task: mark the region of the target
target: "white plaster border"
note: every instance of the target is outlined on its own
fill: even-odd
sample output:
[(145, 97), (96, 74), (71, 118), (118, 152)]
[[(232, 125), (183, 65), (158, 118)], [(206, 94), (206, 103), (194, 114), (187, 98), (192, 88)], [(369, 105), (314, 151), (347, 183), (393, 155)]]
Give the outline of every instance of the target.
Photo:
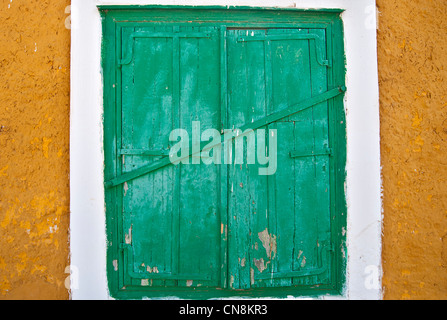
[(71, 13), (71, 99), (70, 134), (70, 250), (72, 277), (71, 299), (100, 300), (111, 299), (107, 288), (106, 267), (106, 246), (103, 174), (104, 161), (102, 116), (103, 108), (101, 62), (101, 25), (99, 13), (96, 6), (101, 4), (114, 5), (149, 4), (172, 5), (218, 5), (268, 7), (290, 7), (314, 9), (325, 8), (345, 8), (342, 18), (344, 23), (345, 49), (347, 64), (345, 105), (347, 126), (347, 176), (346, 189), (348, 210), (347, 241), (348, 254), (347, 281), (344, 294), (339, 297), (325, 297), (357, 300), (382, 299), (381, 278), (381, 250), (382, 218), (378, 80), (377, 65), (375, 0), (186, 0), (165, 0), (155, 1), (133, 0), (72, 0)]

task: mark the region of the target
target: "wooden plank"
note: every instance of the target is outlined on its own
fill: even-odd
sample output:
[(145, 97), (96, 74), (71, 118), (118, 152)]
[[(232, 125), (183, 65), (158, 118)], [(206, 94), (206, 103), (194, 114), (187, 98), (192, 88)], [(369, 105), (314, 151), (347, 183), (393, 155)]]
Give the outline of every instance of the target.
[[(124, 91), (122, 70), (117, 70), (116, 75), (116, 106), (115, 110), (116, 120), (114, 124), (116, 132), (116, 150), (123, 148), (123, 132), (122, 128), (123, 118), (123, 100)], [(117, 219), (119, 242), (120, 244), (124, 236), (125, 218), (123, 212), (124, 212), (123, 203), (123, 189), (121, 186), (115, 189), (115, 195), (116, 207), (118, 215)], [(121, 58), (125, 55), (124, 49), (126, 41), (124, 34), (125, 34), (124, 28), (116, 27), (116, 41), (117, 41), (115, 49), (117, 59)], [(126, 264), (128, 259), (125, 252), (123, 252), (123, 258), (121, 282), (119, 286), (121, 288), (131, 283), (131, 280), (127, 272)], [(115, 153), (116, 163), (116, 171), (119, 175), (123, 173), (123, 169), (122, 158)], [(129, 29), (133, 30), (133, 27), (129, 27)]]
[[(330, 266), (327, 259), (323, 260), (321, 253), (328, 244), (331, 225), (330, 212), (330, 193), (331, 193), (329, 176), (330, 168), (329, 157), (314, 156), (313, 160), (315, 168), (315, 193), (317, 205), (314, 209), (314, 214), (316, 221), (316, 235), (315, 244), (316, 258), (308, 268), (323, 268), (330, 272)], [(331, 148), (329, 144), (329, 136), (328, 125), (329, 123), (328, 102), (326, 101), (315, 106), (312, 110), (313, 114), (314, 150), (319, 150)], [(317, 57), (321, 54), (315, 46), (310, 46), (310, 54), (311, 58), (310, 63), (311, 71), (312, 95), (317, 95), (327, 91), (327, 68), (322, 67), (317, 61)], [(327, 283), (328, 276), (328, 272), (323, 272), (315, 277), (319, 283)], [(320, 38), (325, 39), (325, 34), (324, 30), (308, 30), (314, 34), (318, 34)], [(323, 40), (323, 45), (327, 42)], [(324, 250), (324, 254), (328, 253)]]
[[(273, 262), (275, 267), (270, 274), (259, 274), (260, 279), (270, 279), (270, 286), (286, 287), (292, 285), (291, 279), (286, 277), (281, 278), (274, 275), (293, 271), (294, 253), (293, 239), (295, 224), (290, 222), (295, 218), (295, 163), (288, 155), (288, 151), (294, 148), (295, 142), (294, 136), (300, 128), (300, 124), (294, 123), (292, 115), (276, 123), (278, 140), (277, 169), (275, 176), (277, 189), (275, 199), (275, 206), (276, 212), (275, 219), (276, 227), (274, 231), (276, 238), (276, 255)], [(298, 36), (303, 32), (299, 30), (283, 29), (279, 30), (270, 30), (268, 37), (279, 41), (272, 41), (272, 48), (275, 53), (274, 58), (273, 78), (274, 106), (275, 110), (281, 110), (289, 105), (310, 97), (308, 87), (309, 89), (310, 76), (308, 68), (308, 58), (305, 52), (308, 47), (308, 41), (297, 41), (292, 38)], [(307, 109), (304, 113), (310, 112)], [(292, 36), (287, 36), (292, 32)]]
[[(116, 26), (110, 18), (103, 16), (103, 39), (102, 66), (107, 77), (104, 78), (104, 92), (103, 96), (104, 102), (104, 157), (105, 162), (104, 175), (106, 180), (117, 175), (117, 162), (116, 153), (117, 147), (116, 124), (117, 107), (116, 104), (117, 88), (116, 81), (115, 62), (117, 58), (116, 42), (118, 41), (118, 33)], [(107, 246), (107, 273), (109, 276), (109, 287), (112, 293), (117, 291), (122, 287), (124, 265), (122, 251), (116, 246)], [(107, 234), (107, 242), (116, 244), (119, 243), (120, 224), (116, 198), (117, 187), (105, 193)]]
[[(121, 69), (121, 84), (120, 88), (121, 98), (121, 106), (119, 114), (119, 120), (117, 124), (120, 140), (120, 148), (132, 148), (133, 143), (133, 126), (134, 100), (135, 95), (133, 83), (134, 79), (135, 61), (131, 60), (125, 68)], [(131, 223), (130, 215), (132, 211), (129, 207), (131, 207), (131, 197), (125, 197), (129, 183), (132, 187), (133, 181), (129, 181), (119, 189), (119, 198), (121, 199), (120, 203), (122, 206), (121, 212), (123, 212), (123, 227), (122, 232), (125, 237)], [(121, 29), (121, 37), (122, 41), (121, 52), (122, 56), (126, 56), (129, 44), (134, 40), (129, 37), (135, 31), (135, 27), (126, 27)], [(132, 170), (131, 164), (125, 162), (125, 155), (117, 155), (119, 165), (121, 174)], [(127, 256), (127, 261), (133, 258), (132, 254), (131, 257)], [(128, 276), (128, 272), (126, 272), (126, 279)], [(131, 281), (129, 278), (126, 282)]]
[[(127, 253), (132, 262), (130, 272), (132, 283), (140, 285), (144, 282), (134, 274), (171, 272), (171, 262), (172, 238), (166, 234), (165, 230), (170, 228), (172, 221), (170, 206), (170, 197), (172, 193), (171, 180), (171, 168), (164, 169), (128, 182), (124, 192), (123, 203), (128, 211), (132, 211), (132, 245)], [(159, 149), (166, 145), (166, 138), (159, 132), (169, 130), (172, 115), (171, 108), (171, 99), (163, 98), (171, 95), (171, 91), (165, 88), (170, 87), (172, 68), (172, 64), (164, 58), (168, 55), (172, 55), (172, 41), (167, 39), (139, 39), (135, 44), (135, 55), (133, 70), (133, 78), (128, 80), (127, 87), (134, 87), (132, 97), (132, 108), (127, 111), (133, 125), (128, 130), (131, 137), (130, 149)], [(158, 159), (155, 159), (136, 155), (131, 157), (127, 157), (124, 166), (128, 171), (148, 164)], [(145, 278), (149, 281), (143, 285), (154, 286), (168, 286), (173, 284), (165, 281)], [(147, 125), (148, 121), (152, 125)]]
[[(278, 235), (277, 222), (277, 211), (276, 204), (277, 192), (276, 183), (277, 185), (276, 175), (266, 175), (267, 189), (267, 224), (268, 248), (265, 248), (266, 252), (266, 265), (268, 260), (269, 266), (262, 272), (271, 274), (276, 271), (278, 267), (277, 246)], [(281, 111), (274, 103), (274, 89), (273, 85), (274, 79), (274, 71), (277, 66), (273, 67), (273, 55), (276, 56), (276, 53), (272, 53), (273, 43), (267, 38), (264, 42), (265, 57), (264, 62), (266, 97), (266, 114), (269, 115)], [(274, 122), (266, 126), (265, 142), (266, 144), (266, 153), (272, 151), (269, 148), (269, 142), (271, 138), (270, 129), (277, 130), (277, 126)], [(270, 279), (270, 281), (266, 281), (264, 285), (273, 287), (277, 285), (277, 281)], [(258, 234), (264, 230), (256, 230)], [(258, 277), (255, 271), (255, 280)], [(262, 243), (264, 248), (266, 243)]]
[[(197, 273), (207, 276), (209, 280), (196, 282), (193, 278), (179, 283), (179, 286), (191, 287), (210, 286), (217, 286), (220, 280), (220, 221), (216, 204), (219, 203), (219, 195), (216, 186), (220, 181), (217, 164), (206, 165), (201, 163), (200, 154), (198, 153), (194, 163), (190, 158), (190, 165), (180, 164), (180, 179), (179, 214), (179, 241), (180, 245), (179, 256), (179, 273)], [(192, 33), (205, 32), (212, 34), (211, 38), (180, 38), (180, 76), (179, 81), (180, 87), (180, 127), (192, 132), (194, 122), (200, 122), (200, 129), (218, 128), (220, 121), (220, 103), (221, 99), (219, 85), (220, 79), (219, 34), (216, 28), (190, 27), (187, 31)], [(200, 140), (200, 130), (197, 136)]]
[[(171, 267), (174, 274), (180, 274), (180, 204), (181, 176), (181, 165), (173, 168), (173, 184), (172, 215), (171, 233), (172, 241), (171, 260), (172, 262)], [(172, 54), (172, 71), (171, 84), (173, 92), (172, 95), (172, 113), (173, 111), (172, 126), (173, 129), (181, 127), (180, 89), (180, 43), (179, 38), (175, 37), (172, 40), (172, 45), (173, 49)], [(173, 27), (174, 30), (178, 32), (178, 28)], [(180, 282), (176, 282), (177, 287)]]
[[(338, 249), (333, 252), (332, 259), (333, 263), (332, 280), (337, 290), (341, 290), (346, 280), (347, 254), (346, 240), (347, 236), (346, 228), (347, 224), (347, 208), (345, 191), (346, 171), (346, 126), (345, 111), (343, 107), (343, 97), (341, 96), (329, 101), (331, 122), (330, 123), (330, 130), (332, 133), (332, 145), (334, 149), (334, 155), (331, 159), (334, 169), (333, 179), (331, 183), (332, 190), (334, 194), (333, 204), (332, 219), (331, 240), (334, 248)], [(340, 17), (336, 17), (334, 21), (328, 28), (329, 33), (328, 40), (328, 54), (333, 60), (334, 68), (328, 75), (328, 81), (329, 85), (336, 83), (344, 85), (346, 68), (344, 57), (343, 23)]]
[[(228, 265), (229, 289), (241, 289), (241, 281), (244, 277), (241, 273), (240, 262), (245, 256), (245, 250), (247, 246), (243, 246), (244, 236), (248, 234), (246, 229), (245, 216), (245, 206), (240, 202), (246, 197), (246, 193), (243, 187), (246, 182), (243, 178), (241, 171), (243, 166), (234, 165), (234, 144), (231, 140), (226, 142), (225, 148), (231, 148), (230, 157), (227, 161), (229, 178), (228, 181), (229, 194), (228, 201), (228, 213), (229, 219), (228, 226), (229, 230), (228, 249)], [(245, 44), (239, 45), (235, 45), (235, 37), (242, 31), (236, 30), (232, 30), (228, 32), (228, 67), (231, 72), (229, 79), (228, 122), (232, 128), (237, 128), (240, 124), (245, 122), (245, 109), (247, 105), (247, 97), (250, 93), (245, 81), (248, 67), (246, 57), (246, 51)]]
[[(245, 150), (243, 164), (229, 165), (230, 176), (229, 181), (230, 194), (229, 209), (230, 228), (229, 257), (230, 272), (229, 276), (232, 288), (241, 289), (249, 288), (252, 284), (254, 270), (253, 257), (250, 249), (254, 246), (255, 230), (253, 225), (258, 209), (264, 212), (266, 207), (259, 198), (264, 198), (265, 183), (259, 183), (257, 165), (246, 165), (246, 154), (249, 150)], [(265, 84), (263, 43), (243, 44), (236, 42), (237, 36), (248, 33), (261, 33), (261, 30), (231, 30), (229, 40), (229, 50), (228, 54), (229, 68), (232, 72), (229, 78), (229, 122), (232, 128), (238, 128), (246, 123), (255, 121), (266, 116), (265, 109)]]
[[(218, 191), (220, 195), (220, 199), (219, 214), (221, 226), (220, 232), (221, 236), (220, 255), (220, 263), (221, 269), (220, 282), (219, 284), (221, 288), (228, 288), (228, 227), (228, 171), (226, 165), (219, 165), (219, 171), (220, 181), (218, 184)], [(227, 81), (228, 77), (227, 50), (227, 33), (226, 26), (220, 26), (220, 99), (220, 116), (221, 132), (228, 127), (228, 121), (227, 117), (228, 109), (228, 85)], [(223, 148), (221, 148), (221, 163), (224, 163), (224, 155)]]
[(289, 28), (295, 27), (300, 28), (311, 28), (312, 26), (331, 23), (337, 15), (343, 11), (343, 9), (333, 9), (305, 10), (294, 8), (261, 8), (237, 6), (238, 7), (218, 6), (181, 6), (177, 7), (155, 6), (117, 6), (109, 6), (105, 5), (100, 7), (103, 10), (109, 10), (110, 14), (116, 21), (131, 22), (137, 22), (148, 21), (153, 22), (190, 23), (199, 22), (204, 23), (208, 22), (213, 23), (224, 23), (228, 26), (236, 27), (240, 28), (242, 23), (245, 26), (253, 28), (253, 25), (261, 26), (282, 27), (287, 24)]

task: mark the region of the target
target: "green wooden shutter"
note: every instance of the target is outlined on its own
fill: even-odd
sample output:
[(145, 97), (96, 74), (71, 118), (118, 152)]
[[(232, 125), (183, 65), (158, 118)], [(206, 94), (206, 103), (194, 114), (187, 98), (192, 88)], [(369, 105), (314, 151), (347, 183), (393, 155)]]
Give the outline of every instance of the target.
[[(344, 210), (343, 177), (344, 150), (343, 145), (343, 108), (340, 98), (343, 91), (343, 61), (334, 52), (332, 33), (342, 40), (336, 13), (313, 13), (318, 24), (308, 23), (309, 16), (287, 12), (261, 11), (268, 17), (245, 16), (245, 22), (230, 22), (222, 10), (196, 11), (195, 19), (202, 16), (214, 20), (200, 23), (190, 21), (190, 11), (148, 10), (104, 10), (105, 142), (105, 175), (108, 243), (108, 274), (111, 293), (120, 299), (149, 296), (216, 297), (229, 295), (278, 296), (323, 290), (330, 292), (339, 290), (343, 279), (342, 232)], [(168, 140), (173, 129), (185, 129), (192, 138), (193, 121), (200, 121), (201, 129), (266, 129), (266, 143), (276, 134), (277, 144), (277, 169), (273, 175), (259, 175), (262, 164), (227, 164), (171, 164), (168, 154), (174, 142)], [(190, 157), (189, 162), (201, 162), (197, 154)], [(181, 21), (173, 22), (167, 17), (177, 17)]]
[[(202, 126), (219, 127), (219, 42), (218, 28), (212, 27), (156, 27), (130, 27), (122, 29), (122, 96), (122, 148), (126, 151), (122, 156), (122, 173), (130, 172), (166, 156), (170, 149), (169, 133), (176, 128), (183, 128), (190, 132), (192, 121), (201, 121)], [(220, 200), (217, 186), (220, 182), (218, 166), (170, 165), (124, 183), (122, 198), (126, 257), (125, 266), (129, 285), (157, 287), (174, 286), (219, 286), (220, 259), (219, 255), (220, 237), (219, 206), (214, 205)]]
[[(328, 148), (328, 102), (323, 102), (302, 112), (293, 114), (267, 126), (277, 130), (278, 158), (277, 170), (274, 175), (260, 176), (256, 166), (231, 166), (229, 179), (232, 189), (229, 198), (230, 229), (235, 236), (230, 239), (230, 267), (231, 287), (237, 288), (290, 286), (296, 284), (320, 284), (327, 280), (329, 271), (328, 256), (330, 228), (329, 177), (328, 155), (306, 156)], [(327, 91), (327, 69), (322, 61), (325, 50), (324, 31), (310, 29), (269, 29), (265, 30), (232, 30), (228, 33), (229, 105), (229, 124), (238, 127), (253, 120), (257, 120)], [(299, 152), (304, 156), (296, 157), (293, 152)]]

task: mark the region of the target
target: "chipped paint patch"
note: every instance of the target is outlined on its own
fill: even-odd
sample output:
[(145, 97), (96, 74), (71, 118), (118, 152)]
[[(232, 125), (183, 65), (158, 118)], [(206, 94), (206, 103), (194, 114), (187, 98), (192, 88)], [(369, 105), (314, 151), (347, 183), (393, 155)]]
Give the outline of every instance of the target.
[(301, 268), (304, 268), (306, 264), (306, 258), (304, 255), (301, 261), (301, 265), (300, 263)]
[(267, 269), (268, 265), (270, 262), (271, 261), (267, 261), (265, 264), (263, 258), (259, 259), (259, 260), (254, 258), (253, 260), (255, 265), (258, 269), (260, 273)]
[(147, 272), (152, 273), (159, 273), (158, 267), (154, 266), (154, 267), (147, 266), (146, 268)]
[(127, 182), (124, 182), (123, 188), (124, 192), (124, 196), (128, 195), (127, 194), (128, 188), (129, 190)]
[(276, 256), (277, 245), (276, 240), (276, 235), (269, 234), (267, 227), (264, 231), (258, 233), (258, 236), (266, 252), (268, 258), (271, 259), (275, 256)]
[(125, 243), (127, 244), (131, 244), (132, 240), (132, 225), (129, 229), (128, 233), (126, 234), (125, 235)]

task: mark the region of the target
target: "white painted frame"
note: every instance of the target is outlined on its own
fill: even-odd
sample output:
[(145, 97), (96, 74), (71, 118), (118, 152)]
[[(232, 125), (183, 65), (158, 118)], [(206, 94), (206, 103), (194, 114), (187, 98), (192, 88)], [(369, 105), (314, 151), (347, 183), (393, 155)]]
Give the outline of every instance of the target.
[(348, 257), (347, 262), (346, 286), (341, 296), (325, 296), (320, 298), (333, 298), (362, 300), (382, 298), (381, 279), (381, 251), (382, 217), (378, 82), (376, 40), (376, 8), (374, 0), (202, 0), (163, 0), (155, 1), (133, 0), (72, 0), (71, 15), (71, 119), (70, 124), (70, 213), (71, 299), (100, 300), (111, 299), (108, 290), (106, 271), (106, 252), (105, 207), (103, 177), (104, 156), (103, 151), (103, 87), (101, 69), (101, 22), (97, 5), (220, 5), (264, 7), (290, 7), (314, 9), (329, 8), (340, 8), (346, 10), (341, 14), (344, 25), (345, 49), (347, 63), (345, 104), (347, 127), (347, 173), (346, 190), (348, 211), (347, 238)]

